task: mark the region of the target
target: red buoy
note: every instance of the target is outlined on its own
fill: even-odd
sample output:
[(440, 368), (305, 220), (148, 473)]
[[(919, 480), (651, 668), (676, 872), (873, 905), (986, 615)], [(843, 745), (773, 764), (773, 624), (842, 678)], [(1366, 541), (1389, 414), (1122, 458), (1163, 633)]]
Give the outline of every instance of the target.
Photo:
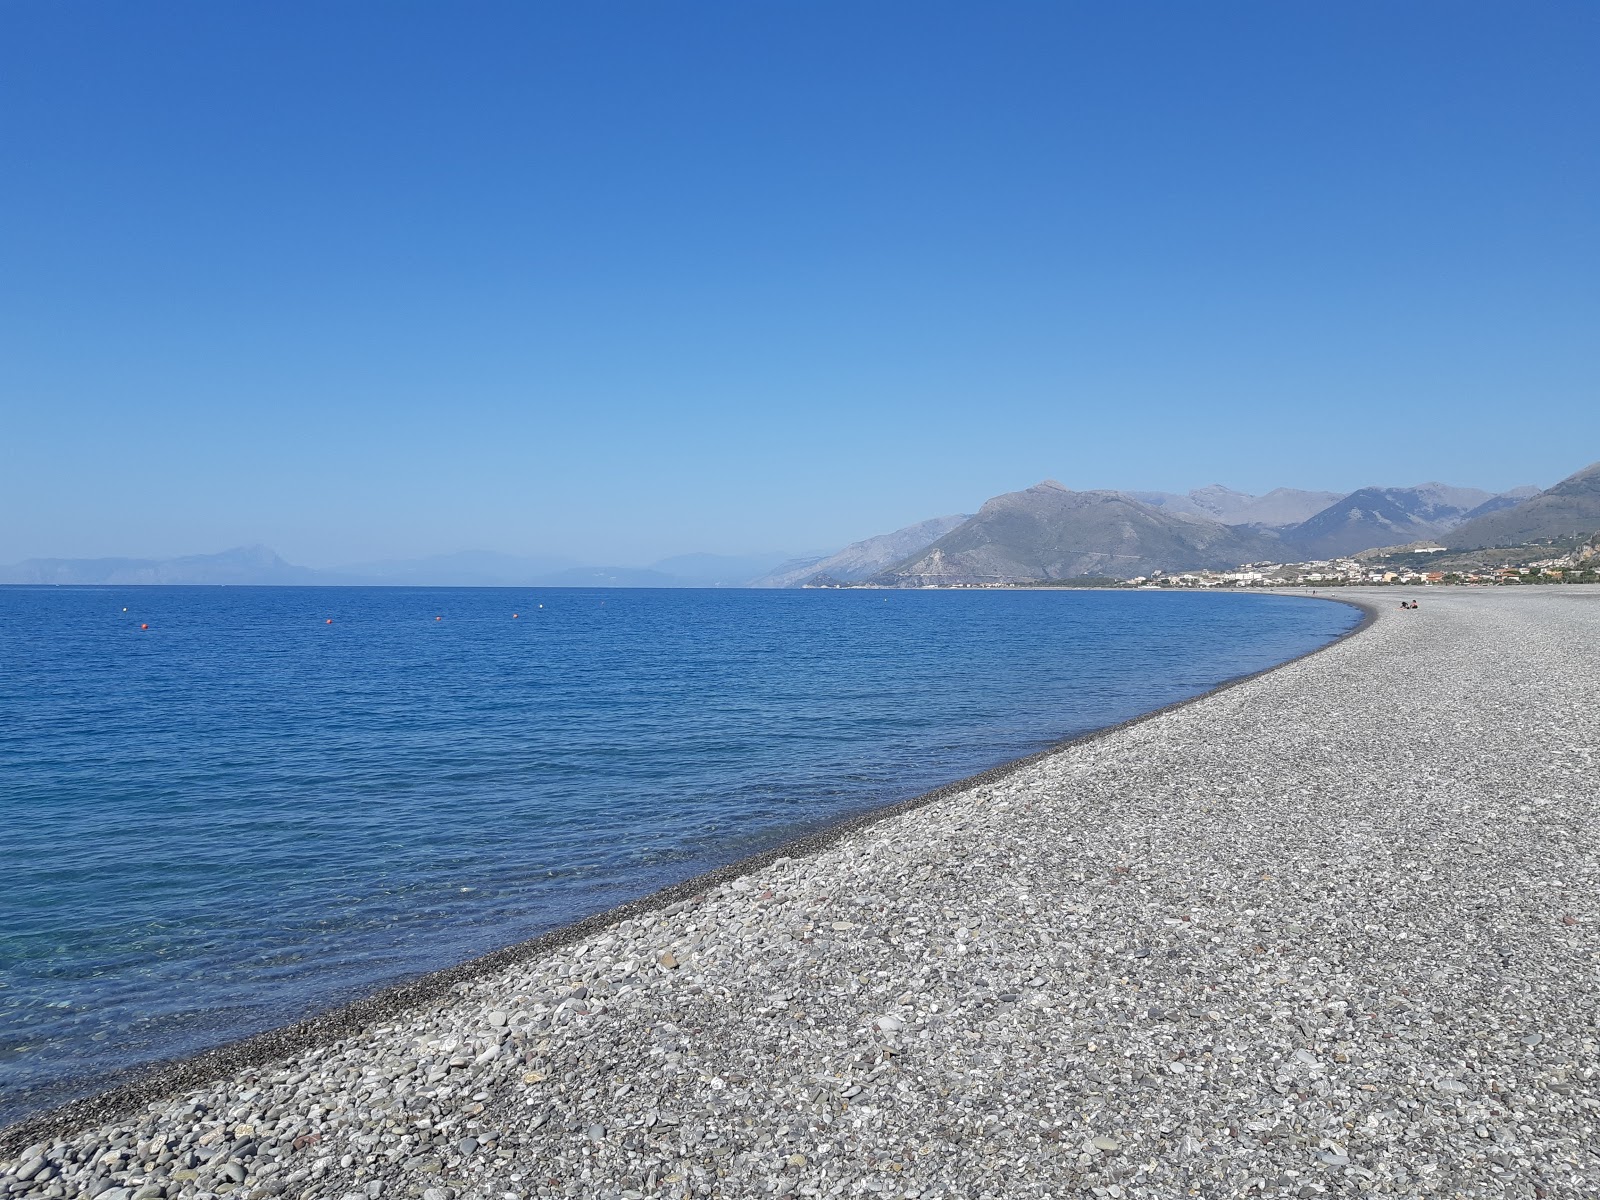
[(325, 623), (329, 625), (333, 623), (331, 618), (327, 619)]
[(143, 630), (148, 630), (149, 627), (147, 623), (142, 623), (140, 627), (142, 631)]
[(519, 618), (519, 614), (517, 613), (513, 613), (513, 619), (517, 619)]

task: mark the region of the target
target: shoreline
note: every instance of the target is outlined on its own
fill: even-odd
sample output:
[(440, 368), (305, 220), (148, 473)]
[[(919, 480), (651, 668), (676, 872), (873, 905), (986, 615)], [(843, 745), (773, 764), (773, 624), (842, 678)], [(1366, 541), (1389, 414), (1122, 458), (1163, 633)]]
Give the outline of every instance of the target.
[(704, 1197), (1169, 1200), (1170, 1196), (1579, 1200), (1600, 1188), (1600, 850), (1600, 588), (1435, 594), (1416, 614), (1374, 594), (1364, 629), (1321, 650), (838, 836), (802, 858), (786, 857), (471, 979), (338, 1038), (153, 1102), (115, 1122), (80, 1125), (0, 1162), (0, 1192), (14, 1200), (688, 1200)]
[[(679, 904), (780, 861), (812, 856), (874, 826), (939, 801), (1001, 781), (1063, 753), (1106, 738), (1196, 704), (1330, 650), (1372, 627), (1380, 611), (1373, 599), (1301, 593), (1301, 598), (1344, 604), (1362, 613), (1360, 622), (1325, 644), (1266, 668), (1226, 679), (1204, 692), (1123, 721), (1055, 742), (1030, 754), (941, 785), (919, 795), (833, 821), (789, 841), (527, 939), (399, 983), (308, 1017), (177, 1059), (162, 1060), (130, 1071), (123, 1080), (99, 1091), (29, 1115), (0, 1128), (0, 1157), (95, 1123), (123, 1120), (140, 1108), (215, 1080), (335, 1042), (405, 1011), (448, 998), (460, 986), (573, 945), (613, 925)], [(1232, 589), (1215, 594), (1283, 594), (1274, 590)]]

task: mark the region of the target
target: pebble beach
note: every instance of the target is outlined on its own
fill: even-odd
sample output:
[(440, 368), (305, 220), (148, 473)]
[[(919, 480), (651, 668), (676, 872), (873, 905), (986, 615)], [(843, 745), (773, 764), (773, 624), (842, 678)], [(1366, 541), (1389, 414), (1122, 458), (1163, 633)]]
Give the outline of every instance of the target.
[(1600, 589), (1558, 587), (1341, 591), (1371, 606), (1372, 623), (1329, 648), (1225, 689), (543, 938), (0, 1131), (0, 1195), (15, 1197), (522, 1200), (531, 1197), (1053, 1197), (1416, 1196), (1557, 1198), (1600, 1196)]

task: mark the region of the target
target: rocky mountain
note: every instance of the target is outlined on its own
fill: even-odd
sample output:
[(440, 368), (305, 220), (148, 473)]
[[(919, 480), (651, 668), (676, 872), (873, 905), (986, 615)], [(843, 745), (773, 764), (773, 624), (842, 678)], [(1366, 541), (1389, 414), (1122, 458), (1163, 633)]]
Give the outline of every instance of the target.
[(1586, 467), (1544, 491), (1511, 507), (1485, 513), (1455, 527), (1447, 540), (1450, 546), (1468, 549), (1519, 545), (1538, 540), (1584, 534), (1600, 528), (1600, 461)]
[(39, 558), (0, 568), (0, 583), (74, 585), (136, 584), (205, 585), (303, 584), (324, 582), (317, 570), (288, 564), (267, 546), (239, 547), (215, 554), (187, 556), (164, 560), (121, 558), (85, 559)]
[(1282, 548), (1271, 534), (1231, 527), (1205, 516), (1165, 512), (1114, 490), (1075, 492), (1052, 480), (1027, 489), (995, 497), (984, 504), (978, 514), (896, 565), (872, 577), (874, 582), (904, 586), (940, 583), (977, 583), (1066, 579), (1095, 576), (1128, 578), (1158, 570), (1172, 571), (1205, 567), (1228, 567), (1245, 561), (1277, 557)]
[(858, 541), (828, 557), (794, 560), (753, 581), (751, 587), (792, 587), (808, 582), (822, 575), (834, 582), (850, 582), (862, 580), (925, 549), (945, 534), (970, 519), (968, 515), (952, 515), (927, 520), (895, 531)]
[(1131, 492), (1127, 494), (1142, 503), (1171, 513), (1206, 516), (1229, 525), (1247, 525), (1270, 529), (1284, 528), (1301, 523), (1342, 498), (1342, 493), (1304, 490), (1280, 487), (1260, 496), (1235, 491), (1217, 483), (1182, 495), (1158, 492)]
[(1432, 482), (1410, 487), (1395, 488), (1369, 487), (1354, 491), (1298, 525), (1280, 531), (1281, 538), (1300, 559), (1323, 559), (1349, 555), (1375, 547), (1400, 545), (1420, 540), (1440, 538), (1461, 523), (1468, 513), (1495, 498), (1490, 492)]
[(1539, 494), (1540, 489), (1533, 486), (1523, 486), (1493, 496), (1488, 500), (1466, 513), (1462, 519), (1463, 524), (1480, 516), (1514, 507)]

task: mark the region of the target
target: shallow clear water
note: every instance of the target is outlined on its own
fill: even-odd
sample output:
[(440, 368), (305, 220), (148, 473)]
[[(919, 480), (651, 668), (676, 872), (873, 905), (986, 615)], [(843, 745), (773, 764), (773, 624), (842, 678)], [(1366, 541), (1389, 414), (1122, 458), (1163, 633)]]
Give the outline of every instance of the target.
[(1353, 608), (1289, 597), (1165, 593), (202, 588), (0, 588), (0, 1122), (103, 1085), (120, 1071), (255, 1032), (392, 982), (541, 932), (834, 821), (1186, 697), (1317, 647), (1359, 620)]

